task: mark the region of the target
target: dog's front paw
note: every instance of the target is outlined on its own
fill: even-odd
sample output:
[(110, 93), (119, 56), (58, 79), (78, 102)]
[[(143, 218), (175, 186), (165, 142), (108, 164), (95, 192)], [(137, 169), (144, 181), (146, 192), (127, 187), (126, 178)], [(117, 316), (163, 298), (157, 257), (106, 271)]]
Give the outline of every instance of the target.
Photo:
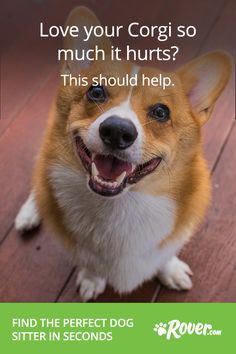
[(35, 201), (34, 193), (32, 191), (31, 193), (26, 201), (22, 206), (16, 217), (15, 222), (15, 226), (16, 230), (22, 232), (30, 230), (37, 227), (40, 224), (41, 220)]
[(106, 286), (106, 282), (103, 278), (92, 275), (88, 270), (84, 269), (82, 269), (78, 274), (76, 281), (76, 286), (78, 289), (81, 300), (84, 302), (97, 298), (98, 295), (104, 292)]
[(190, 268), (187, 264), (176, 257), (173, 257), (161, 270), (158, 275), (159, 278), (162, 283), (166, 286), (171, 289), (180, 290), (188, 290), (192, 288), (192, 282), (190, 276), (194, 275), (193, 274)]

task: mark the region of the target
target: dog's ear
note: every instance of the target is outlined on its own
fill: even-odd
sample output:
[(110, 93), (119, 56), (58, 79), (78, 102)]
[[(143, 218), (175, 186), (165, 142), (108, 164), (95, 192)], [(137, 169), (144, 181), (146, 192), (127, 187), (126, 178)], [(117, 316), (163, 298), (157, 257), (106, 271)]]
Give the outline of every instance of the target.
[(196, 112), (201, 124), (204, 124), (209, 118), (218, 97), (225, 87), (229, 79), (231, 72), (231, 59), (229, 55), (221, 51), (214, 52), (211, 52), (194, 59), (177, 70), (177, 73), (183, 85), (184, 90), (189, 100), (193, 110)]
[[(83, 6), (78, 6), (71, 11), (66, 21), (65, 26), (76, 26), (80, 29), (77, 37), (73, 37), (69, 35), (66, 36), (64, 42), (64, 49), (78, 50), (79, 56), (82, 50), (86, 51), (90, 49), (94, 49), (97, 44), (99, 49), (104, 49), (105, 53), (110, 52), (111, 44), (110, 40), (106, 36), (98, 37), (94, 36), (92, 31), (88, 41), (83, 40), (87, 38), (84, 28), (85, 25), (89, 30), (91, 26), (101, 26), (100, 22), (93, 12), (87, 8)], [(63, 64), (62, 72), (67, 74), (70, 73), (75, 75), (80, 73), (81, 70), (87, 68), (92, 63), (88, 60), (83, 61), (73, 60), (74, 61), (68, 60)]]

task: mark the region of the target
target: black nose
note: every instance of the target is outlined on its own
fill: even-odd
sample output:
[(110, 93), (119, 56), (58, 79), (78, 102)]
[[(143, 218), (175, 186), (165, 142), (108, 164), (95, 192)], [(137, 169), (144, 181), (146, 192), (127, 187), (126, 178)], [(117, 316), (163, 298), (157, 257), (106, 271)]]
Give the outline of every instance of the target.
[(119, 116), (111, 116), (104, 121), (100, 124), (99, 129), (100, 136), (105, 145), (109, 146), (113, 149), (125, 149), (132, 145), (136, 139), (138, 134), (135, 126), (130, 120), (118, 117)]

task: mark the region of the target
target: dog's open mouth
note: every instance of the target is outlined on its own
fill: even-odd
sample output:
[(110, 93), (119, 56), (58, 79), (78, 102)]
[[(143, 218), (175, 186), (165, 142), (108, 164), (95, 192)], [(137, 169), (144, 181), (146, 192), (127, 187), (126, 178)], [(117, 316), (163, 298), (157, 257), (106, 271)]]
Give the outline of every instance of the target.
[(143, 164), (135, 165), (127, 161), (124, 161), (112, 155), (92, 154), (86, 146), (80, 137), (76, 137), (76, 145), (78, 154), (84, 167), (89, 174), (89, 187), (95, 192), (103, 196), (115, 196), (122, 192), (127, 185), (137, 183), (142, 178), (154, 171), (160, 163), (162, 159), (159, 157), (154, 158)]

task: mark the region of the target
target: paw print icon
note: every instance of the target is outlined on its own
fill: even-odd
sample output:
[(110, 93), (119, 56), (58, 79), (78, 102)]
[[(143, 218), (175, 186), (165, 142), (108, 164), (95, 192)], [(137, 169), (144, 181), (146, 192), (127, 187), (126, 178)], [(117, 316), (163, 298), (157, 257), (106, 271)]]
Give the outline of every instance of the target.
[(155, 324), (154, 329), (153, 327), (154, 332), (155, 332), (160, 336), (165, 335), (167, 332), (166, 328), (166, 324), (161, 322), (159, 324)]

